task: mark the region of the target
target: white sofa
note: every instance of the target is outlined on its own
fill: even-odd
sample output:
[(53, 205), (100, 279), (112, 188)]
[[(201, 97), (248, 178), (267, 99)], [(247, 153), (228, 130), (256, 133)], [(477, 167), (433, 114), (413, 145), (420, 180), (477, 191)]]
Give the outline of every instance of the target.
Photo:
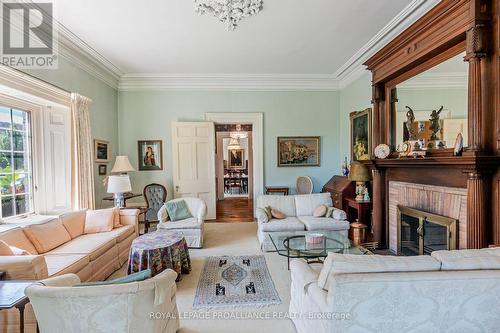
[(173, 222), (169, 220), (168, 214), (165, 206), (162, 206), (158, 212), (158, 217), (159, 223), (157, 228), (161, 229), (174, 230), (182, 232), (187, 243), (190, 248), (203, 248), (204, 219), (206, 218), (207, 208), (205, 202), (199, 198), (189, 197), (185, 197), (172, 200), (173, 202), (184, 200), (190, 212), (193, 217), (183, 220)]
[(430, 256), (409, 257), (373, 256), (330, 254), (322, 267), (308, 265), (302, 260), (292, 260), (291, 267), (292, 276), (290, 312), (298, 333), (377, 332), (495, 332), (500, 326), (500, 317), (497, 312), (500, 307), (500, 249), (485, 249), (483, 250), (437, 251)]
[(82, 332), (105, 333), (114, 332), (129, 333), (175, 333), (179, 327), (179, 316), (176, 303), (176, 286), (175, 281), (178, 275), (172, 270), (167, 270), (152, 278), (138, 282), (97, 286), (72, 287), (81, 282), (76, 274), (68, 274), (43, 280), (28, 287), (25, 291), (33, 307), (41, 332)]
[[(346, 219), (346, 213), (338, 209), (334, 209), (334, 218), (317, 217), (313, 217), (313, 211), (320, 205), (332, 206), (332, 200), (329, 193), (316, 193), (314, 194), (282, 196), (274, 195), (263, 195), (258, 197), (256, 207), (257, 207), (256, 214), (258, 225), (258, 237), (262, 251), (274, 251), (275, 249), (268, 235), (274, 232), (280, 232), (287, 231), (291, 232), (318, 231), (337, 231), (347, 237), (349, 227), (349, 223)], [(267, 216), (264, 210), (267, 205), (280, 211), (286, 215), (286, 218), (281, 220), (275, 219), (268, 220)]]

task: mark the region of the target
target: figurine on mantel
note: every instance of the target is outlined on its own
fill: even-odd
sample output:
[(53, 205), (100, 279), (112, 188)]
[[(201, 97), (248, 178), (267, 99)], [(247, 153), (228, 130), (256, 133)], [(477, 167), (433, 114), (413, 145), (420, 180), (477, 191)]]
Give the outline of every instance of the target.
[(349, 167), (347, 159), (347, 157), (345, 157), (344, 162), (342, 166), (342, 175), (347, 177), (349, 174)]

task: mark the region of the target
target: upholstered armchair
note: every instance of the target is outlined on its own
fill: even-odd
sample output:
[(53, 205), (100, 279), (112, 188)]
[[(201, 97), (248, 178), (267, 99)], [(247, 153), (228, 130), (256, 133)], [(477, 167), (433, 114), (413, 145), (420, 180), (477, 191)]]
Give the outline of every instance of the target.
[(158, 229), (175, 230), (183, 233), (187, 243), (190, 248), (203, 248), (203, 240), (204, 220), (206, 216), (207, 210), (205, 202), (198, 198), (185, 197), (172, 200), (174, 202), (184, 200), (192, 216), (192, 217), (184, 220), (174, 221), (170, 221), (165, 206), (162, 206), (158, 212), (158, 218), (159, 222)]
[(157, 217), (159, 209), (161, 208), (166, 200), (167, 196), (167, 190), (162, 184), (152, 183), (145, 186), (143, 190), (143, 196), (147, 206), (144, 215), (145, 226), (144, 233), (148, 232), (151, 223), (158, 223)]
[(176, 301), (176, 286), (175, 281), (177, 274), (172, 270), (167, 270), (145, 281), (95, 286), (73, 286), (81, 282), (76, 274), (68, 274), (43, 280), (28, 287), (25, 291), (33, 307), (41, 333), (64, 332), (123, 333), (127, 332), (134, 333), (138, 332), (147, 333), (175, 333), (179, 327), (179, 316)]

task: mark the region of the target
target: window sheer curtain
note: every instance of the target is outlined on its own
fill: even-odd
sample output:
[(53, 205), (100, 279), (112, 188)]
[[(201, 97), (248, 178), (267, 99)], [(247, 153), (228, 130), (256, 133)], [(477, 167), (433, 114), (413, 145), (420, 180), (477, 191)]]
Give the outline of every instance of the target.
[(89, 108), (92, 100), (76, 93), (71, 93), (71, 100), (72, 127), (73, 145), (73, 170), (72, 179), (73, 195), (72, 200), (74, 209), (95, 209), (94, 175), (93, 160), (93, 149)]

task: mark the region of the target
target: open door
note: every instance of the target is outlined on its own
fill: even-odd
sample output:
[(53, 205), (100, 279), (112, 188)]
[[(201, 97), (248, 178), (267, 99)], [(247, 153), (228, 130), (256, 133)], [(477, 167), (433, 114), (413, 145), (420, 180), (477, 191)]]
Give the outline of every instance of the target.
[(174, 122), (172, 125), (172, 148), (174, 197), (197, 197), (205, 201), (207, 206), (207, 219), (216, 219), (216, 192), (215, 169), (215, 137), (214, 124), (211, 122)]

